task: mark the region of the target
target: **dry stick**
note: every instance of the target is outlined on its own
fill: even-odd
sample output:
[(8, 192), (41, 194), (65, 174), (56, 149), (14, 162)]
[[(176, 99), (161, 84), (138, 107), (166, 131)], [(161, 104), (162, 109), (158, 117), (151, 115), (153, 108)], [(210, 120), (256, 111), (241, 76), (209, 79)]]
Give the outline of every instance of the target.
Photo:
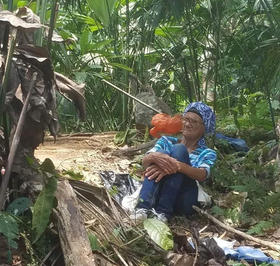
[(5, 65), (5, 69), (3, 78), (2, 83), (2, 89), (0, 85), (0, 115), (2, 114), (4, 107), (6, 91), (8, 83), (10, 69), (11, 67), (12, 59), (15, 47), (16, 42), (17, 30), (16, 28), (12, 28), (11, 38), (10, 39), (9, 44), (9, 48)]
[(192, 206), (194, 210), (195, 210), (199, 213), (205, 216), (214, 223), (221, 227), (222, 228), (228, 231), (238, 235), (247, 240), (249, 240), (271, 249), (279, 252), (280, 250), (280, 246), (276, 244), (274, 244), (270, 242), (253, 237), (245, 233), (235, 229), (232, 227), (228, 225), (226, 225), (205, 211), (201, 209), (196, 206)]
[(158, 139), (154, 139), (154, 140), (134, 146), (124, 149), (120, 149), (112, 152), (112, 155), (116, 156), (121, 155), (131, 155), (139, 151), (147, 150), (153, 147), (155, 144), (157, 140)]
[(102, 226), (100, 224), (99, 227), (102, 232), (107, 240), (111, 245), (112, 248), (115, 253), (115, 254), (119, 257), (120, 261), (124, 264), (122, 265), (129, 266), (121, 255), (118, 250), (114, 247), (113, 242), (112, 243), (106, 234)]
[(18, 145), (19, 144), (26, 115), (27, 109), (29, 102), (32, 90), (34, 86), (35, 81), (36, 81), (37, 74), (38, 73), (34, 72), (32, 78), (29, 88), (28, 94), (25, 100), (19, 119), (15, 133), (15, 134), (12, 141), (10, 152), (8, 158), (6, 170), (4, 175), (3, 178), (0, 190), (0, 210), (3, 210), (5, 201), (5, 195), (7, 188), (12, 168), (13, 163)]
[(195, 255), (195, 257), (193, 262), (193, 266), (195, 266), (198, 258), (198, 246), (197, 242), (195, 238), (192, 238), (192, 240), (195, 246), (195, 252), (196, 250)]
[(113, 87), (118, 90), (124, 94), (128, 96), (134, 100), (138, 102), (148, 108), (156, 112), (157, 113), (163, 113), (149, 105), (142, 101), (132, 95), (121, 89), (115, 85), (104, 79), (100, 80), (102, 81)]
[(45, 263), (47, 260), (52, 254), (55, 250), (56, 249), (59, 247), (59, 244), (56, 244), (48, 253), (45, 257), (41, 262), (40, 265), (41, 266), (45, 265)]

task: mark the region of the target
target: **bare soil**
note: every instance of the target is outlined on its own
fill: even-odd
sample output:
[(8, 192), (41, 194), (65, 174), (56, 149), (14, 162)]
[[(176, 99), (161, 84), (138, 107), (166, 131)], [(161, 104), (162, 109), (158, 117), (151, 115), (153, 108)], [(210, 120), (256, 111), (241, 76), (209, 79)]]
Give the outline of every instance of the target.
[(35, 157), (39, 159), (42, 163), (46, 158), (50, 158), (58, 170), (71, 170), (79, 173), (84, 176), (84, 181), (88, 183), (99, 185), (100, 183), (99, 173), (102, 171), (113, 171), (117, 173), (128, 173), (130, 161), (125, 158), (120, 158), (112, 155), (111, 152), (118, 148), (113, 142), (115, 134), (115, 132), (104, 132), (106, 133), (94, 134), (64, 135), (58, 137), (55, 143), (52, 137), (46, 137), (44, 143), (40, 145), (38, 149), (35, 152)]

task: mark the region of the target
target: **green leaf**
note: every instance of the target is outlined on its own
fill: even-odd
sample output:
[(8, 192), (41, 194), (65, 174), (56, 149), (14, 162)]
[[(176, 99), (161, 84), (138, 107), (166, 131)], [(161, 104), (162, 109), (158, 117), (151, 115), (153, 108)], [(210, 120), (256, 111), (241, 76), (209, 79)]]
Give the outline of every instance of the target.
[[(90, 32), (94, 32), (100, 30), (100, 26), (89, 26), (89, 29), (92, 31)], [(101, 28), (103, 28), (102, 26)]]
[(114, 39), (110, 39), (102, 41), (92, 44), (90, 47), (92, 50), (95, 49), (101, 48), (102, 47), (106, 45), (109, 45), (113, 40)]
[(50, 173), (56, 176), (57, 174), (57, 172), (53, 163), (51, 159), (47, 158), (46, 158), (42, 164), (40, 165), (39, 169), (44, 172)]
[(84, 30), (81, 35), (80, 41), (80, 45), (82, 54), (84, 54), (88, 52), (90, 47), (90, 40), (91, 32), (90, 32), (86, 30)]
[(169, 250), (173, 248), (174, 244), (171, 231), (169, 227), (164, 223), (154, 218), (152, 219), (148, 219), (144, 221), (144, 227), (147, 232), (152, 240), (162, 248), (165, 250)]
[(33, 158), (29, 156), (25, 156), (26, 161), (30, 167), (36, 168), (36, 166), (34, 158)]
[(93, 11), (95, 14), (105, 27), (109, 26), (110, 21), (110, 17), (112, 13), (116, 0), (87, 0), (89, 6)]
[(155, 35), (165, 37), (169, 37), (170, 35), (170, 33), (180, 33), (182, 31), (183, 27), (184, 26), (168, 26), (164, 27), (160, 27), (159, 29), (159, 27), (155, 29)]
[(17, 3), (17, 7), (20, 8), (26, 6), (28, 4), (27, 1), (18, 1)]
[(72, 179), (77, 180), (82, 180), (84, 176), (80, 173), (79, 172), (75, 172), (72, 170), (63, 170), (63, 171), (62, 173), (66, 175), (69, 175)]
[(90, 243), (90, 244), (92, 251), (98, 250), (96, 251), (101, 251), (101, 248), (97, 238), (94, 234), (89, 233), (88, 235)]
[(34, 205), (32, 221), (32, 227), (35, 231), (35, 238), (34, 242), (36, 242), (40, 237), (43, 233), (48, 225), (51, 212), (54, 205), (55, 194), (57, 186), (57, 182), (56, 178), (52, 177), (48, 178), (48, 182), (40, 193)]
[(110, 63), (111, 66), (114, 66), (128, 71), (132, 72), (133, 70), (129, 67), (125, 65), (118, 63)]
[(9, 247), (15, 248), (15, 249), (17, 248), (17, 244), (14, 240), (18, 239), (19, 235), (18, 225), (15, 219), (9, 214), (4, 212), (0, 212), (0, 233), (2, 233), (6, 238), (8, 242)]
[(8, 212), (16, 216), (18, 216), (20, 215), (30, 208), (31, 205), (32, 207), (32, 202), (29, 198), (23, 197), (21, 197), (16, 199), (11, 203), (9, 204), (6, 210)]

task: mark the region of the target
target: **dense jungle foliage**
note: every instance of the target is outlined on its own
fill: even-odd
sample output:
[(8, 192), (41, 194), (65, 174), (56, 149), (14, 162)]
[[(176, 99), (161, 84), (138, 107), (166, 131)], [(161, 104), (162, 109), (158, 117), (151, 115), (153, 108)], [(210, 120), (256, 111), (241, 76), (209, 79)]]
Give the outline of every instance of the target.
[[(105, 83), (104, 80), (111, 82), (125, 91), (135, 96), (141, 92), (152, 90), (170, 106), (174, 114), (182, 112), (185, 106), (191, 101), (205, 101), (215, 110), (217, 117), (217, 131), (231, 137), (244, 139), (250, 149), (246, 152), (237, 152), (228, 142), (209, 138), (209, 144), (217, 150), (218, 160), (206, 189), (213, 194), (215, 204), (210, 210), (214, 216), (236, 227), (242, 228), (249, 234), (261, 236), (274, 232), (280, 226), (280, 168), (277, 129), (277, 122), (280, 116), (280, 0), (182, 0), (178, 1), (168, 0), (83, 0), (32, 1), (16, 0), (0, 0), (0, 5), (3, 9), (15, 10), (26, 5), (39, 15), (42, 23), (49, 24), (53, 5), (60, 3), (56, 15), (55, 31), (64, 38), (64, 42), (51, 43), (50, 50), (54, 69), (79, 83), (86, 83), (85, 92), (87, 115), (85, 121), (79, 121), (74, 105), (67, 99), (57, 94), (59, 120), (62, 133), (85, 132), (124, 131), (125, 138), (117, 142), (124, 144), (131, 139), (137, 140), (128, 144), (141, 143), (148, 138), (136, 133), (133, 112), (133, 100)], [(55, 235), (50, 237), (45, 233), (33, 247), (29, 239), (31, 230), (30, 225), (31, 211), (21, 219), (0, 214), (0, 232), (7, 237), (10, 247), (15, 248), (20, 224), (21, 234), (28, 251), (27, 257), (33, 260), (29, 265), (36, 265), (36, 261), (45, 257), (52, 248)], [(23, 198), (21, 205), (22, 213), (31, 207), (31, 202)], [(10, 233), (5, 235), (6, 227), (2, 226), (7, 218), (11, 226)], [(46, 46), (47, 41), (38, 34), (37, 44)], [(53, 190), (47, 187), (44, 193), (54, 194)], [(96, 246), (97, 240), (93, 237), (92, 241)]]
[[(107, 79), (128, 92), (135, 95), (151, 86), (157, 96), (161, 97), (171, 106), (174, 113), (181, 112), (188, 102), (202, 100), (213, 106), (218, 118), (217, 131), (232, 137), (242, 137), (251, 149), (247, 154), (234, 153), (231, 147), (225, 143), (216, 143), (220, 154), (213, 178), (212, 189), (224, 192), (233, 190), (248, 193), (248, 199), (244, 207), (244, 212), (240, 212), (233, 207), (226, 211), (215, 209), (220, 214), (231, 216), (233, 220), (247, 222), (256, 214), (263, 222), (259, 227), (270, 225), (272, 220), (279, 223), (279, 193), (275, 193), (274, 184), (279, 174), (278, 166), (271, 162), (274, 156), (269, 153), (278, 140), (275, 134), (276, 123), (280, 110), (280, 101), (279, 76), (280, 64), (279, 42), (280, 2), (271, 0), (197, 1), (128, 1), (107, 1), (109, 7), (99, 1), (88, 0), (87, 3), (78, 1), (61, 3), (56, 26), (57, 32), (70, 41), (65, 46), (53, 44), (52, 51), (54, 67), (76, 79), (87, 84), (87, 121), (76, 126), (81, 130), (90, 131), (109, 130), (122, 130), (132, 125), (131, 119), (132, 103), (130, 99), (103, 83), (101, 79)], [(71, 118), (74, 114), (69, 110), (66, 114), (63, 99), (60, 106), (67, 119), (62, 118), (66, 130), (74, 130)], [(145, 86), (139, 86), (132, 80), (135, 75)]]

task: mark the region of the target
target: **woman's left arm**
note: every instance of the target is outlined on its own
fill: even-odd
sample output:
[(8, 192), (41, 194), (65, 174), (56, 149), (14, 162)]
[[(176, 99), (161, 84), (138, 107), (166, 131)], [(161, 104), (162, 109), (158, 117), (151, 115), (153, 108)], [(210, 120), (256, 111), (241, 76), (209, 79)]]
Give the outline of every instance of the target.
[[(176, 168), (178, 168), (171, 173), (172, 174), (178, 172), (180, 172), (187, 176), (200, 182), (205, 180), (207, 176), (207, 172), (205, 168), (195, 168), (187, 164), (176, 160)], [(151, 165), (146, 169), (145, 174), (148, 178), (149, 179), (155, 179), (156, 182), (159, 182), (167, 173), (158, 166), (156, 165)]]
[(205, 168), (196, 168), (189, 165), (185, 163), (177, 161), (178, 168), (178, 172), (180, 172), (186, 175), (191, 178), (199, 181), (200, 182), (201, 182), (205, 180), (207, 176), (207, 172)]

